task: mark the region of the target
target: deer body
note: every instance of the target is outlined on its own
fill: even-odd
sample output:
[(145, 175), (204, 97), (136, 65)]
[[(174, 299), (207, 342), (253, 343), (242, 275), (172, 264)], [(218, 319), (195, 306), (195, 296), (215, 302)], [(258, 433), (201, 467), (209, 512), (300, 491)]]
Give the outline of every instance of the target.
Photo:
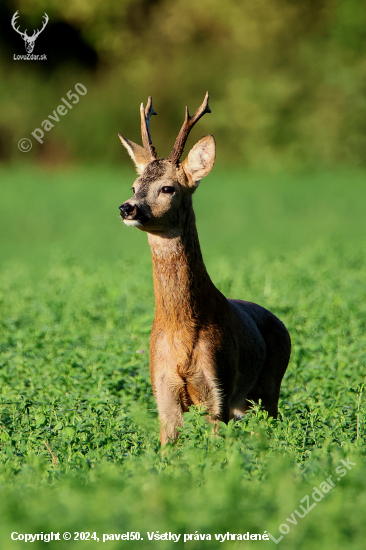
[(213, 422), (222, 421), (227, 422), (244, 414), (249, 405), (248, 400), (262, 400), (262, 404), (269, 414), (276, 417), (280, 386), (290, 356), (290, 338), (284, 325), (270, 312), (258, 305), (238, 300), (228, 300), (213, 284), (204, 265), (199, 242), (192, 203), (192, 195), (202, 177), (210, 171), (214, 162), (215, 145), (212, 136), (203, 137), (190, 152), (183, 164), (170, 159), (157, 159), (151, 151), (152, 146), (148, 127), (149, 111), (146, 115), (145, 150), (120, 136), (141, 174), (134, 184), (134, 197), (120, 207), (122, 217), (127, 225), (134, 225), (147, 232), (152, 256), (156, 311), (151, 333), (150, 348), (150, 372), (153, 391), (157, 402), (161, 427), (160, 433), (161, 443), (177, 439), (179, 427), (183, 426), (183, 414), (192, 404), (206, 408)]

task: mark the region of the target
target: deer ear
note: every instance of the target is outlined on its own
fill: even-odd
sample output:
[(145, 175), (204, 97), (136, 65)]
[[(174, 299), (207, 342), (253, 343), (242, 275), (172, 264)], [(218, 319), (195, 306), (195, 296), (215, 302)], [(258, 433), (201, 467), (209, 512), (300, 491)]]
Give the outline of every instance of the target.
[(141, 175), (143, 171), (146, 166), (151, 160), (149, 153), (145, 149), (139, 145), (125, 138), (120, 134), (118, 134), (121, 142), (127, 150), (135, 165), (138, 174)]
[(206, 135), (198, 141), (190, 151), (186, 159), (181, 163), (188, 180), (188, 185), (191, 186), (197, 187), (200, 180), (210, 172), (213, 166), (215, 159), (215, 154), (216, 150), (214, 137), (211, 135)]

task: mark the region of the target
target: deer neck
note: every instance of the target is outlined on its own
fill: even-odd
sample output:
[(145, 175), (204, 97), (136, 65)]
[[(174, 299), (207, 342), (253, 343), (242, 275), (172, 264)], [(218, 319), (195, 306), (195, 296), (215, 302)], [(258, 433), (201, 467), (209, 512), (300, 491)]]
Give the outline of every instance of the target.
[(195, 220), (195, 215), (191, 204), (184, 215), (177, 234), (155, 234), (149, 233), (148, 238), (152, 253), (153, 272), (156, 307), (156, 317), (173, 329), (175, 324), (186, 327), (199, 325), (203, 314), (207, 315), (210, 302), (210, 295), (218, 292), (210, 279), (203, 261)]

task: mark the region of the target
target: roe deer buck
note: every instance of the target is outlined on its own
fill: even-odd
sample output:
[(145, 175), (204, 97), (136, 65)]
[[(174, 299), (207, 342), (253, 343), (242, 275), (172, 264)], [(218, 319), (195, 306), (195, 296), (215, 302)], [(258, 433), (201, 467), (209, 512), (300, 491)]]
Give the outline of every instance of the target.
[(151, 115), (155, 114), (150, 96), (146, 108), (141, 104), (140, 110), (143, 148), (120, 135), (120, 139), (134, 162), (139, 176), (133, 185), (134, 196), (119, 207), (121, 216), (125, 224), (147, 232), (152, 254), (153, 272), (156, 312), (152, 327), (150, 345), (150, 372), (153, 391), (157, 402), (160, 420), (160, 438), (162, 444), (178, 438), (178, 428), (183, 426), (183, 415), (191, 404), (204, 406), (215, 423), (241, 417), (250, 406), (248, 400), (260, 401), (268, 414), (276, 418), (281, 382), (289, 361), (291, 345), (289, 334), (283, 323), (267, 310), (256, 304), (239, 300), (229, 300), (214, 286), (206, 270), (201, 253), (192, 203), (192, 195), (197, 188), (201, 179), (209, 173), (213, 166), (215, 157), (215, 142), (213, 136), (207, 135), (196, 143), (182, 163), (180, 159), (190, 130), (203, 115), (210, 112), (207, 92), (203, 103), (192, 118), (186, 109), (185, 120), (176, 140), (174, 147), (168, 158), (158, 158), (151, 140), (149, 124)]

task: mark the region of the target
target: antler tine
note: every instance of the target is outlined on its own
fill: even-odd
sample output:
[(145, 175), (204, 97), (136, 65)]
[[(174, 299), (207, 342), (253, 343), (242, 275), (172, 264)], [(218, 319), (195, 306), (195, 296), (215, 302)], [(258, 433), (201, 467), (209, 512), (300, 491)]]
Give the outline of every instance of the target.
[(17, 20), (19, 17), (19, 11), (17, 10), (14, 14), (12, 18), (11, 23), (12, 27), (16, 30), (18, 30), (15, 26), (15, 24)]
[(26, 36), (26, 30), (23, 34), (19, 29), (19, 26), (18, 29), (15, 25), (19, 16), (19, 11), (17, 10), (13, 16), (12, 21), (11, 19), (11, 24), (14, 30), (19, 33), (22, 37)]
[(33, 35), (36, 39), (42, 31), (43, 31), (49, 20), (49, 18), (47, 14), (45, 12), (43, 16), (45, 19), (41, 29), (37, 31), (36, 29), (34, 32), (32, 37), (33, 39)]
[(194, 115), (190, 118), (188, 107), (186, 107), (185, 118), (184, 122), (178, 135), (175, 142), (173, 149), (168, 158), (168, 160), (174, 163), (178, 163), (183, 152), (186, 141), (188, 137), (189, 133), (192, 128), (201, 117), (206, 113), (211, 113), (208, 102), (209, 98), (209, 93), (207, 91), (203, 102), (199, 108)]
[(154, 110), (152, 106), (152, 97), (149, 95), (147, 104), (145, 109), (143, 102), (140, 108), (141, 122), (141, 126), (142, 142), (144, 147), (146, 151), (150, 153), (152, 160), (157, 158), (157, 154), (154, 147), (152, 143), (150, 132), (150, 116), (158, 114)]

